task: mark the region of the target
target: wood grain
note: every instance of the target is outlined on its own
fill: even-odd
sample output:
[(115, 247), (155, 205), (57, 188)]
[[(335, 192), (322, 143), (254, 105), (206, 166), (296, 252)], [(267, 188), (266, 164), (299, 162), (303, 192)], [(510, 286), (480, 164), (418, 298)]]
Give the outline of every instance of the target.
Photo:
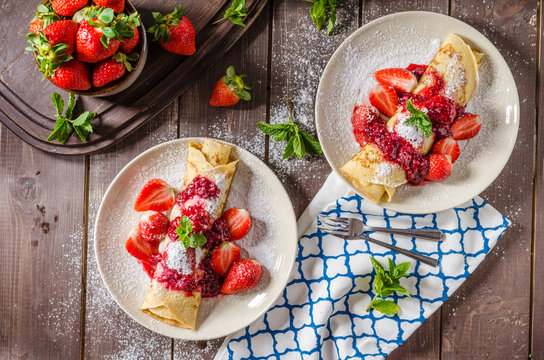
[(522, 1), (518, 2), (498, 1), (479, 3), (468, 1), (454, 1), (452, 5), (452, 14), (476, 28), (495, 44), (507, 62), (517, 83), (521, 107), (521, 121), (517, 142), (510, 160), (501, 175), (481, 196), (512, 221), (512, 225), (505, 234), (496, 247), (481, 265), (443, 307), (442, 359), (459, 359), (481, 358), (482, 354), (490, 358), (504, 359), (527, 358), (529, 350), (529, 315), (530, 311), (529, 296), (530, 291), (533, 184), (534, 125), (535, 121), (536, 27), (532, 21), (536, 20), (537, 1)]
[(55, 157), (37, 150), (23, 142), (0, 124), (0, 188), (3, 194), (0, 209), (1, 246), (0, 251), (0, 358), (38, 359), (78, 358), (80, 345), (80, 328), (83, 221), (84, 161), (83, 157)]

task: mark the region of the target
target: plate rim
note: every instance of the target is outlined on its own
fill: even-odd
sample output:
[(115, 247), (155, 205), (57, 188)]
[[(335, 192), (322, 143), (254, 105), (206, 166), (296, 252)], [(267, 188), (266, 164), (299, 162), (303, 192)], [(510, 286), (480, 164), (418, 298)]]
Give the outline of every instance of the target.
[[(222, 140), (209, 137), (183, 137), (167, 141), (156, 145), (144, 151), (136, 156), (120, 170), (111, 182), (101, 200), (96, 217), (94, 228), (94, 253), (97, 266), (102, 282), (119, 308), (134, 321), (146, 328), (161, 335), (182, 340), (211, 340), (227, 336), (248, 326), (258, 319), (270, 309), (277, 301), (281, 295), (291, 277), (298, 251), (297, 219), (291, 199), (283, 184), (274, 172), (260, 159), (249, 151), (235, 144)], [(174, 327), (160, 322), (158, 327), (149, 326), (133, 316), (120, 302), (117, 297), (112, 291), (105, 279), (98, 249), (98, 245), (99, 225), (103, 216), (105, 200), (113, 190), (114, 185), (124, 173), (130, 170), (133, 165), (143, 157), (163, 147), (174, 145), (175, 143), (202, 142), (205, 138), (209, 138), (232, 146), (238, 151), (244, 152), (254, 161), (264, 166), (278, 183), (289, 204), (289, 218), (293, 220), (294, 229), (291, 255), (286, 264), (289, 264), (289, 269), (286, 273), (281, 289), (277, 294), (270, 298), (269, 303), (262, 310), (257, 313), (255, 317), (238, 328), (231, 331), (221, 332), (212, 336), (197, 336), (201, 333), (188, 329)], [(175, 328), (169, 331), (169, 328)]]
[[(316, 131), (319, 141), (323, 144), (322, 129), (318, 120), (320, 116), (320, 95), (324, 90), (323, 78), (326, 73), (331, 70), (332, 62), (338, 58), (347, 45), (356, 37), (363, 33), (372, 27), (391, 20), (398, 17), (412, 17), (416, 18), (421, 15), (447, 19), (461, 26), (467, 27), (476, 33), (482, 39), (482, 43), (494, 50), (498, 56), (495, 57), (507, 71), (505, 75), (510, 78), (513, 85), (513, 97), (515, 98), (514, 121), (517, 126), (511, 143), (508, 149), (506, 149), (507, 155), (504, 162), (500, 167), (495, 177), (488, 182), (475, 188), (475, 190), (470, 192), (471, 196), (460, 197), (455, 205), (434, 206), (430, 211), (422, 208), (417, 208), (409, 210), (395, 206), (395, 203), (380, 201), (377, 205), (385, 209), (410, 214), (425, 214), (434, 213), (454, 208), (472, 199), (480, 194), (484, 191), (495, 181), (505, 168), (510, 158), (516, 143), (520, 124), (520, 108), (519, 95), (516, 83), (508, 64), (500, 52), (492, 42), (484, 35), (472, 26), (459, 19), (443, 14), (427, 11), (405, 11), (390, 14), (380, 17), (369, 22), (356, 30), (345, 39), (336, 49), (330, 58), (321, 75), (316, 95), (314, 112)], [(353, 187), (353, 185), (343, 176), (331, 160), (331, 156), (323, 146), (323, 153), (333, 172), (337, 174), (348, 187), (352, 191), (364, 198), (367, 199), (363, 194)], [(441, 202), (434, 202), (437, 204)]]

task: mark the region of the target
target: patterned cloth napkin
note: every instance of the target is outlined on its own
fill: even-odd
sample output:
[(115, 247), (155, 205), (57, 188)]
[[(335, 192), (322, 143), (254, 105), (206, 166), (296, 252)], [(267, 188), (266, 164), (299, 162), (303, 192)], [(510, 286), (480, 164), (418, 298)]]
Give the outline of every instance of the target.
[[(224, 359), (383, 359), (406, 340), (466, 279), (483, 260), (505, 231), (510, 222), (490, 205), (478, 197), (456, 208), (438, 213), (425, 215), (407, 215), (385, 210), (354, 194), (339, 197), (339, 192), (346, 189), (335, 175), (331, 175), (308, 209), (299, 220), (299, 249), (290, 280), (276, 304), (266, 313), (248, 327), (228, 337), (216, 356), (215, 360)], [(391, 235), (373, 233), (372, 237), (439, 259), (439, 268), (434, 268), (365, 241), (347, 241), (324, 233), (316, 229), (316, 217), (326, 215), (359, 217), (370, 225), (412, 228), (437, 228), (446, 232), (446, 238), (442, 243)], [(375, 273), (370, 261), (371, 255), (387, 267), (387, 257), (397, 263), (411, 261), (409, 276), (401, 279), (401, 284), (411, 293), (411, 297), (397, 293), (389, 297), (402, 308), (397, 315), (390, 317), (373, 310), (367, 314), (366, 309), (374, 294), (373, 287)], [(331, 202), (327, 207), (323, 205), (327, 200)]]

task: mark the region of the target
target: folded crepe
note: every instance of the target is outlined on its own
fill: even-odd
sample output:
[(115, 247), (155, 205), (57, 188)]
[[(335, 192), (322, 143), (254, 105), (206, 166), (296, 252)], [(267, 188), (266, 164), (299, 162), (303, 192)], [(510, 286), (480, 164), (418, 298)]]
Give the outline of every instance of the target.
[[(206, 138), (202, 144), (190, 143), (188, 150), (186, 170), (184, 180), (183, 190), (199, 175), (204, 176), (216, 183), (220, 191), (218, 201), (214, 201), (206, 206), (210, 220), (210, 224), (220, 216), (229, 191), (231, 181), (236, 168), (237, 160), (230, 161), (232, 146), (210, 139)], [(193, 292), (178, 291), (169, 289), (156, 278), (164, 272), (160, 262), (153, 276), (152, 282), (140, 310), (149, 315), (167, 324), (195, 330), (199, 305), (201, 298), (201, 292), (197, 287)], [(193, 275), (198, 264), (198, 260), (205, 256), (205, 249), (199, 248), (194, 251), (198, 252), (197, 261), (191, 265)], [(181, 208), (176, 204), (171, 214), (171, 220), (181, 215)], [(167, 250), (172, 241), (167, 236), (160, 248)]]
[[(438, 74), (444, 82), (443, 95), (449, 98), (461, 106), (465, 106), (472, 96), (478, 83), (478, 70), (483, 53), (475, 51), (458, 36), (454, 34), (449, 34), (444, 43), (435, 56), (420, 79), (413, 93), (418, 94), (423, 94), (425, 90), (434, 85), (436, 78), (433, 73)], [(353, 186), (367, 198), (375, 203), (382, 201), (390, 201), (397, 188), (406, 182), (405, 172), (400, 166), (384, 159), (379, 149), (374, 144), (367, 144), (339, 170), (351, 182)], [(432, 147), (435, 136), (431, 136), (413, 148), (423, 154), (428, 153)], [(394, 131), (396, 122), (402, 109), (400, 109), (389, 120), (387, 124), (389, 131)]]

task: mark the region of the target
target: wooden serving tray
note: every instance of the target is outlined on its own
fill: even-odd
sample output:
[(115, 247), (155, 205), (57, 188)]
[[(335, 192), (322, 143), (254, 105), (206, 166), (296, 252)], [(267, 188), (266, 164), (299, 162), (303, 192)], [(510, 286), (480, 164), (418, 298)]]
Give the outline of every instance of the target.
[(0, 6), (0, 106), (0, 121), (20, 138), (31, 145), (47, 152), (70, 155), (79, 155), (93, 153), (113, 144), (139, 128), (184, 92), (201, 73), (210, 66), (235, 43), (250, 26), (265, 7), (267, 0), (247, 0), (248, 15), (245, 21), (246, 27), (235, 25), (228, 20), (212, 26), (213, 21), (220, 19), (233, 0), (187, 0), (179, 1), (132, 0), (133, 4), (141, 15), (142, 20), (147, 30), (154, 22), (150, 12), (158, 11), (164, 14), (171, 12), (175, 6), (183, 5), (185, 14), (192, 22), (196, 32), (196, 51), (194, 55), (187, 57), (166, 52), (157, 43), (149, 42), (149, 50), (146, 64), (137, 81), (128, 89), (116, 95), (102, 98), (81, 97), (77, 104), (87, 110), (96, 112), (97, 116), (93, 123), (94, 133), (90, 135), (87, 142), (82, 142), (73, 133), (65, 144), (45, 141), (55, 125), (54, 108), (51, 102), (51, 94), (55, 91), (61, 93), (66, 98), (66, 93), (47, 80), (41, 81), (41, 75), (31, 53), (25, 50), (28, 25), (35, 12), (37, 1), (11, 1)]

